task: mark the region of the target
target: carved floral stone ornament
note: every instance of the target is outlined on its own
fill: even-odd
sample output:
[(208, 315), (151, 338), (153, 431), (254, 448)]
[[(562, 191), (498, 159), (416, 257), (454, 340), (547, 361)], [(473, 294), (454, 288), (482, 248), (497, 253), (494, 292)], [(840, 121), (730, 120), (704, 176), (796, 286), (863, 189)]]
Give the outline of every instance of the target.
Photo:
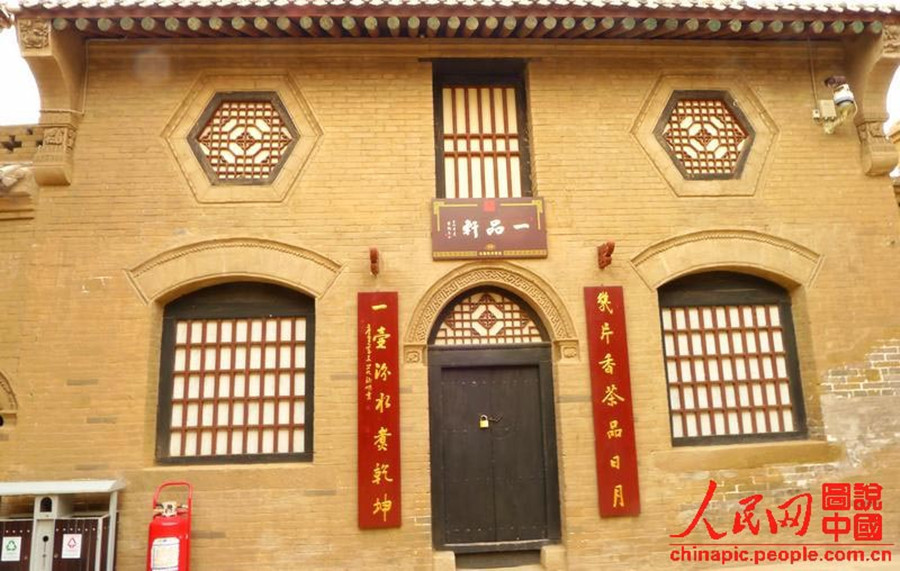
[(50, 24), (50, 20), (32, 19), (19, 19), (17, 23), (20, 44), (23, 48), (32, 50), (45, 48), (49, 46)]

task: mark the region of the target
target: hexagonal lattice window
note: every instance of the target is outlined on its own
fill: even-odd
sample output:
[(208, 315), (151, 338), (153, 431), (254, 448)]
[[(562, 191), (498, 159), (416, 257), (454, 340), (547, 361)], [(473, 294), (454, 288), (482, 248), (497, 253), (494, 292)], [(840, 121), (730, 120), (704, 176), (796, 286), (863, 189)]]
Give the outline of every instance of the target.
[(674, 91), (654, 131), (656, 137), (685, 179), (695, 180), (739, 178), (753, 140), (753, 131), (748, 121), (727, 92), (713, 91)]
[(189, 134), (189, 142), (194, 153), (213, 184), (268, 184), (273, 181), (299, 137), (298, 132), (282, 103), (274, 92), (218, 93), (205, 109), (198, 122)]

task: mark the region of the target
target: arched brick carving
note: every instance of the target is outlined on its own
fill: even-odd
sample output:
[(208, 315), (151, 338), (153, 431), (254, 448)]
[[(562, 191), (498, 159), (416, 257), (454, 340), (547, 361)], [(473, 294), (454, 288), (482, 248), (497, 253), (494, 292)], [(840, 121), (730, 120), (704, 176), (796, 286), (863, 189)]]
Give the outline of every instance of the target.
[(660, 285), (686, 274), (713, 269), (742, 271), (764, 277), (789, 288), (800, 285), (811, 287), (822, 261), (821, 255), (797, 243), (771, 235), (749, 230), (710, 230), (691, 233), (666, 239), (650, 246), (630, 260), (632, 266), (651, 290), (656, 290)]
[(532, 272), (516, 265), (501, 262), (489, 263), (477, 262), (461, 266), (444, 276), (427, 291), (415, 308), (406, 331), (404, 352), (407, 363), (424, 363), (424, 355), (429, 333), (443, 308), (458, 295), (477, 286), (492, 285), (509, 291), (519, 296), (535, 310), (547, 328), (555, 348), (557, 358), (574, 359), (578, 357), (578, 344), (573, 323), (561, 299), (547, 282)]
[(206, 286), (237, 279), (260, 280), (279, 284), (302, 291), (317, 298), (322, 296), (329, 288), (340, 272), (341, 266), (336, 262), (312, 251), (285, 243), (271, 240), (252, 238), (231, 238), (200, 242), (178, 247), (158, 255), (126, 272), (133, 285), (145, 302), (158, 301), (165, 302), (179, 294), (188, 284)]
[(10, 382), (7, 376), (0, 370), (0, 414), (3, 418), (3, 426), (10, 426), (14, 423), (16, 415), (18, 411), (18, 404)]

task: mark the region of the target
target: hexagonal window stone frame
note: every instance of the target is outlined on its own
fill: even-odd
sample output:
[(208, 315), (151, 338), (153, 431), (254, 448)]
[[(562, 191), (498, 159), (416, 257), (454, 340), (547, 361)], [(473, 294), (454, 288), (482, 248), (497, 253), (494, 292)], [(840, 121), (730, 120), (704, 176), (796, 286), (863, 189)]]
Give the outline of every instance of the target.
[(274, 180), (299, 138), (297, 130), (277, 94), (273, 92), (235, 92), (217, 94), (209, 104), (188, 136), (188, 141), (195, 155), (213, 184), (269, 184)]
[(752, 146), (754, 132), (744, 114), (726, 91), (675, 91), (671, 96), (654, 130), (654, 134), (684, 178), (694, 180), (710, 180), (740, 178), (743, 168)]
[[(295, 186), (319, 144), (323, 131), (298, 86), (289, 75), (276, 74), (272, 75), (206, 75), (201, 77), (172, 117), (163, 132), (164, 139), (198, 202), (208, 203), (281, 202)], [(224, 101), (266, 101), (285, 121), (289, 133), (293, 138), (289, 145), (282, 148), (280, 160), (270, 169), (264, 179), (243, 177), (231, 178), (220, 176), (209, 162), (203, 160), (205, 154), (197, 139), (203, 136), (202, 131)], [(247, 150), (252, 150), (252, 141), (238, 133), (239, 145), (247, 145)], [(251, 133), (250, 137), (259, 136), (259, 133)]]
[[(753, 196), (760, 189), (772, 158), (778, 135), (778, 128), (757, 97), (740, 79), (717, 76), (701, 76), (663, 75), (652, 88), (632, 126), (631, 134), (676, 196), (685, 197), (726, 196)], [(687, 99), (712, 97), (724, 102), (739, 123), (745, 126), (749, 137), (734, 165), (734, 175), (723, 173), (708, 173), (704, 176), (696, 176), (680, 164), (664, 137), (664, 128), (677, 102)]]

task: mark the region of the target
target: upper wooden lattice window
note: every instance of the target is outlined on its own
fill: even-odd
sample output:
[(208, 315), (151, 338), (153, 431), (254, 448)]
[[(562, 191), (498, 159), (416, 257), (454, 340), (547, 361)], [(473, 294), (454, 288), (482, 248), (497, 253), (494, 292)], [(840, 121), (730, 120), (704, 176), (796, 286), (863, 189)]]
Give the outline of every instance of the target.
[(436, 346), (464, 346), (539, 343), (543, 341), (543, 336), (535, 318), (524, 304), (503, 292), (491, 290), (480, 290), (463, 295), (444, 314), (433, 341)]
[(435, 64), (434, 80), (438, 197), (452, 199), (511, 198), (531, 195), (527, 121), (523, 74), (524, 68), (520, 63), (502, 60), (443, 61)]
[(217, 184), (268, 184), (272, 182), (298, 139), (299, 134), (290, 117), (277, 95), (272, 92), (242, 92), (238, 93), (220, 93), (214, 97), (189, 135), (189, 143), (212, 183)]
[(655, 129), (655, 135), (685, 179), (700, 180), (739, 178), (752, 143), (753, 131), (747, 119), (727, 92), (715, 91), (674, 91)]

